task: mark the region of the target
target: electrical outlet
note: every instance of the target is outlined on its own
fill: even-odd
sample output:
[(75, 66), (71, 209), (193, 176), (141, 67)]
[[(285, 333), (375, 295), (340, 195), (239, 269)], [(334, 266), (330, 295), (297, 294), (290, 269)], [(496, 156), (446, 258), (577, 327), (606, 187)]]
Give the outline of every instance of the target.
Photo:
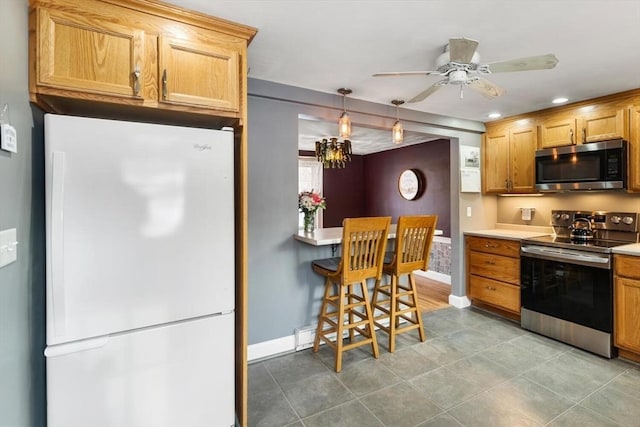
[(16, 229), (15, 228), (11, 229), (0, 231), (0, 267), (4, 267), (6, 265), (16, 261), (17, 257), (17, 247), (18, 243), (16, 240)]
[(17, 134), (16, 129), (12, 126), (8, 124), (0, 124), (0, 148), (10, 152), (17, 153)]

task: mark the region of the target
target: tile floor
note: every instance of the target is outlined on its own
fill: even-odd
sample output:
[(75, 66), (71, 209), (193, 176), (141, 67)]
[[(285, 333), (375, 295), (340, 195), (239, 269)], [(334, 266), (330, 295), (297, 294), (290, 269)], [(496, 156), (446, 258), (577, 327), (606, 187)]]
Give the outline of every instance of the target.
[(380, 358), (374, 360), (367, 345), (345, 353), (342, 373), (333, 372), (333, 353), (324, 345), (316, 355), (310, 349), (254, 363), (249, 366), (249, 426), (329, 426), (333, 427), (414, 426), (510, 426), (640, 426), (640, 366), (618, 359), (608, 360), (521, 329), (519, 325), (476, 309), (447, 308), (423, 314), (428, 341), (420, 343), (414, 331), (399, 336), (395, 354), (388, 353), (385, 341), (387, 335), (379, 332)]

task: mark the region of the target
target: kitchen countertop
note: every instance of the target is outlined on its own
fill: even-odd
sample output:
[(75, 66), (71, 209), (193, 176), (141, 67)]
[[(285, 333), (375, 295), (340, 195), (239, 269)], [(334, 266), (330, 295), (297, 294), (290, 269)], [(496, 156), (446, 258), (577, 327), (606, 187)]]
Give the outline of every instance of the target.
[(612, 248), (612, 252), (615, 254), (622, 254), (636, 256), (640, 256), (640, 243), (632, 243), (634, 244), (630, 244), (619, 246)]
[(535, 237), (548, 235), (553, 234), (552, 232), (544, 231), (518, 230), (514, 229), (507, 229), (498, 228), (494, 229), (478, 230), (465, 231), (464, 234), (465, 235), (484, 237), (496, 237), (511, 240), (518, 240)]
[[(342, 238), (343, 227), (332, 227), (330, 228), (322, 228), (316, 229), (311, 233), (305, 233), (302, 229), (293, 235), (294, 239), (309, 244), (316, 246), (341, 244)], [(391, 224), (389, 231), (388, 238), (396, 238), (396, 224)], [(435, 229), (434, 235), (438, 236), (443, 234), (442, 230)]]

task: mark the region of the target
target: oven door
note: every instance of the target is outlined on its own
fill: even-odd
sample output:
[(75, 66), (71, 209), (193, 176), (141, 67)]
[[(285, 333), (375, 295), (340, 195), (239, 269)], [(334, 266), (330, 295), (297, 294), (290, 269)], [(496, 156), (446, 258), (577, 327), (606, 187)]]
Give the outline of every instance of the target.
[(608, 333), (612, 333), (613, 317), (612, 297), (613, 281), (610, 258), (609, 254), (605, 254), (539, 246), (523, 246), (521, 253), (521, 303), (523, 308)]

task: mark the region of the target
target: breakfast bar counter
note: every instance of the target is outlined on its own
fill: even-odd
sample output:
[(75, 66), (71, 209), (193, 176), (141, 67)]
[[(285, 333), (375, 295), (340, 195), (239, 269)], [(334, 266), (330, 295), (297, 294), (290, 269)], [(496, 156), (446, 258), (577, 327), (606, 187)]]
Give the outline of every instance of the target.
[[(320, 228), (315, 230), (311, 233), (306, 233), (301, 229), (293, 235), (294, 239), (315, 246), (336, 245), (341, 243), (342, 239), (343, 227), (331, 227), (329, 228)], [(389, 231), (388, 238), (392, 239), (396, 237), (396, 224), (391, 224)], [(434, 233), (435, 236), (441, 236), (444, 231), (436, 229)]]

